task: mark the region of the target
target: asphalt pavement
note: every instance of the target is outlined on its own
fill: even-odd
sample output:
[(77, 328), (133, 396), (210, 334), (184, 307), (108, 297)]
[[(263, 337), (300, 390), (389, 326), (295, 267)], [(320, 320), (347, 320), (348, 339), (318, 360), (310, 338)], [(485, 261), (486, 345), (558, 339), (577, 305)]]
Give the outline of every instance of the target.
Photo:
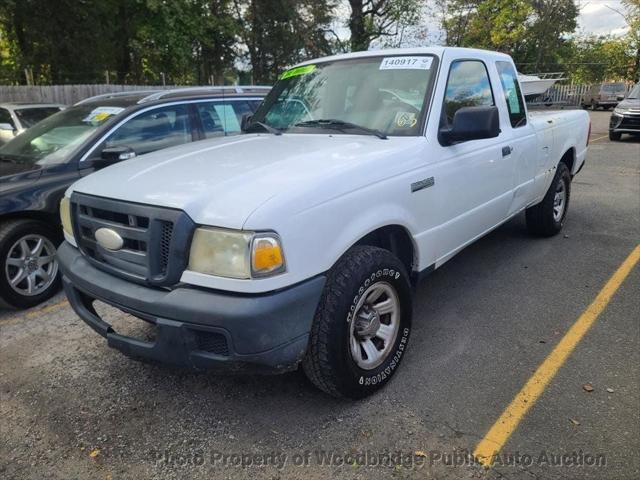
[[(339, 401), (319, 392), (298, 372), (277, 376), (218, 376), (135, 362), (106, 346), (106, 342), (76, 317), (61, 294), (40, 307), (21, 312), (0, 310), (0, 477), (10, 479), (231, 478), (271, 479), (286, 478), (464, 478), (511, 479), (552, 478), (634, 479), (640, 477), (640, 301), (640, 264), (633, 268), (599, 316), (504, 443), (491, 469), (477, 463), (470, 454), (640, 241), (640, 140), (626, 137), (619, 143), (607, 139), (608, 112), (592, 112), (593, 127), (587, 164), (574, 181), (567, 222), (561, 234), (548, 240), (529, 237), (521, 215), (461, 252), (417, 287), (411, 346), (394, 380), (378, 394), (359, 402)], [(114, 309), (104, 309), (110, 320), (126, 327), (127, 319)]]

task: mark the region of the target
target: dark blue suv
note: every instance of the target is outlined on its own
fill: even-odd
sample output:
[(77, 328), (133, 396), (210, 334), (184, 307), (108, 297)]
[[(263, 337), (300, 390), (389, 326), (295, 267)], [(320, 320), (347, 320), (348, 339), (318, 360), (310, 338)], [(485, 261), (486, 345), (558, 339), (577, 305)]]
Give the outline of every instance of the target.
[(19, 308), (34, 306), (53, 295), (60, 286), (55, 250), (62, 238), (58, 209), (65, 189), (77, 179), (110, 164), (160, 149), (218, 136), (240, 133), (243, 117), (254, 114), (270, 87), (204, 87), (140, 92), (122, 92), (89, 98), (38, 123), (0, 148), (0, 298), (10, 305)]

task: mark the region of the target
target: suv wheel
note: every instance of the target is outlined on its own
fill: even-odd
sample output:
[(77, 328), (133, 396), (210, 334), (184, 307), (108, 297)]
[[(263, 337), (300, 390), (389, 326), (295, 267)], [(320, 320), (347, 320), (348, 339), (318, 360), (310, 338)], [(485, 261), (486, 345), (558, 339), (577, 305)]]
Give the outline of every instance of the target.
[(612, 141), (617, 141), (621, 140), (622, 135), (623, 134), (619, 132), (609, 131), (609, 139)]
[(34, 306), (51, 297), (59, 290), (60, 282), (58, 271), (58, 265), (55, 255), (59, 237), (54, 230), (41, 222), (25, 219), (8, 221), (0, 226), (0, 297), (11, 306), (19, 308), (28, 308)]
[(303, 362), (304, 371), (311, 381), (322, 390), (334, 396), (356, 399), (370, 395), (385, 385), (395, 373), (406, 350), (411, 326), (412, 306), (410, 283), (403, 264), (390, 251), (370, 246), (355, 246), (338, 261), (329, 274), (313, 323), (307, 352)]

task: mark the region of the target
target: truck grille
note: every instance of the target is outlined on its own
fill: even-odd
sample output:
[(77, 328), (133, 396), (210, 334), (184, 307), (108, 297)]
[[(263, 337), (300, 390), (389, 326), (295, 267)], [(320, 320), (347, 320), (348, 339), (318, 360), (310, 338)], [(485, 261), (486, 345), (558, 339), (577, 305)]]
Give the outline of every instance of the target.
[[(110, 273), (141, 283), (158, 286), (170, 286), (177, 283), (188, 262), (188, 250), (195, 225), (191, 219), (183, 211), (108, 199), (85, 194), (73, 193), (71, 199), (71, 208), (75, 238), (81, 251), (93, 265)], [(115, 250), (106, 249), (97, 242), (95, 234), (99, 228), (107, 228), (117, 233), (123, 240), (122, 248)]]

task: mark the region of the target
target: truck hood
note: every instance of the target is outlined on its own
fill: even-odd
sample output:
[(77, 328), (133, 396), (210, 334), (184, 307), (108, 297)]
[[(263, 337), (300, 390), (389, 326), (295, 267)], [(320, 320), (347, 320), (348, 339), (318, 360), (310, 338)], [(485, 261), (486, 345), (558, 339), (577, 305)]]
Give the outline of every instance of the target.
[[(101, 170), (75, 183), (69, 190), (103, 197), (184, 210), (196, 223), (237, 229), (242, 228), (251, 213), (274, 197), (288, 195), (292, 198), (290, 215), (296, 212), (296, 193), (313, 191), (315, 204), (329, 200), (320, 185), (338, 178), (348, 178), (350, 183), (340, 182), (347, 191), (358, 187), (360, 182), (372, 182), (372, 168), (363, 167), (364, 163), (383, 161), (387, 164), (386, 175), (390, 174), (388, 166), (402, 156), (398, 156), (402, 150), (417, 145), (424, 137), (391, 137), (385, 141), (373, 136), (317, 134), (284, 134), (280, 136), (260, 134), (249, 134), (192, 143), (148, 154)], [(348, 176), (350, 172), (360, 171), (366, 174)], [(332, 182), (332, 196), (339, 191)]]

